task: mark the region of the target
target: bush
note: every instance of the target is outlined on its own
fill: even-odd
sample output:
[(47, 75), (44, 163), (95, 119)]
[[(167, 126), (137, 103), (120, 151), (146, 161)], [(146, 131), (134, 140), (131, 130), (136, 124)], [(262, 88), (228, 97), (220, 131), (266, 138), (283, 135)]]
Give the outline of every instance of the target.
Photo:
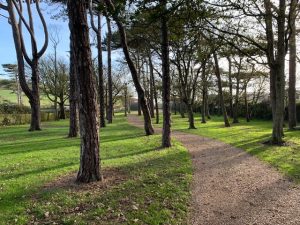
[(20, 106), (15, 104), (7, 103), (3, 103), (1, 104), (0, 105), (0, 114), (23, 114), (30, 113), (31, 111), (30, 107), (24, 106)]
[(8, 118), (6, 117), (2, 120), (1, 125), (2, 126), (7, 126), (11, 125), (11, 120)]

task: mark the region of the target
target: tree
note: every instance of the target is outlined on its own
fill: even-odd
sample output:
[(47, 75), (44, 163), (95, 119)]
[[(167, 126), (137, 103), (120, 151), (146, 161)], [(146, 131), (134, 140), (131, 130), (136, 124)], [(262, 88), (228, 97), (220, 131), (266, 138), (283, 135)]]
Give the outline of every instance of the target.
[(77, 181), (86, 183), (101, 180), (99, 150), (99, 135), (97, 109), (97, 97), (95, 83), (95, 78), (93, 73), (93, 69), (89, 36), (89, 29), (87, 19), (86, 6), (87, 6), (86, 2), (69, 0), (68, 3), (68, 13), (69, 15), (72, 46), (73, 47), (75, 56), (77, 60), (76, 63), (78, 85), (79, 87), (79, 117), (81, 141), (80, 160), (80, 168), (77, 177)]
[[(46, 95), (49, 100), (54, 103), (55, 107), (59, 104), (59, 114), (57, 115), (59, 119), (64, 119), (66, 118), (64, 105), (66, 100), (68, 100), (69, 96), (68, 90), (69, 84), (68, 72), (67, 65), (62, 59), (57, 59), (57, 56), (53, 55), (49, 55), (48, 57), (42, 59), (39, 66), (40, 73), (42, 86), (41, 87), (43, 91)], [(56, 114), (58, 109), (55, 108)]]
[[(104, 127), (106, 126), (105, 117), (105, 106), (104, 85), (103, 65), (102, 52), (102, 36), (101, 13), (93, 8), (93, 5), (92, 0), (89, 9), (91, 20), (91, 24), (92, 28), (96, 34), (97, 40), (97, 49), (98, 57), (97, 55), (98, 63), (98, 90), (99, 94), (100, 114), (100, 127)], [(94, 17), (94, 12), (96, 13), (97, 19), (97, 25), (95, 24)]]
[[(9, 14), (9, 21), (11, 25), (17, 58), (18, 64), (18, 74), (21, 88), (27, 97), (28, 97), (31, 108), (31, 122), (29, 131), (41, 130), (40, 104), (39, 81), (40, 77), (38, 68), (39, 66), (39, 60), (45, 52), (47, 48), (48, 44), (48, 35), (47, 26), (39, 5), (40, 0), (36, 0), (34, 3), (40, 19), (41, 20), (45, 36), (45, 40), (40, 51), (38, 48), (35, 34), (34, 29), (34, 22), (32, 14), (32, 1), (26, 0), (25, 3), (27, 10), (29, 21), (27, 22), (24, 16), (23, 9), (23, 1), (13, 0), (7, 0), (7, 6), (4, 6), (0, 3), (1, 8), (7, 10)], [(31, 49), (32, 57), (30, 58), (27, 52), (24, 42), (22, 27), (23, 23), (30, 36), (31, 44)], [(25, 76), (24, 58), (30, 67), (32, 72), (31, 77), (31, 90)], [(18, 23), (16, 18), (15, 11), (17, 11), (19, 18), (20, 18)]]
[(148, 106), (147, 100), (145, 97), (145, 92), (140, 83), (138, 77), (138, 73), (135, 66), (129, 53), (127, 41), (127, 38), (124, 26), (121, 19), (119, 17), (114, 4), (113, 4), (111, 0), (105, 0), (105, 3), (108, 9), (117, 25), (119, 31), (121, 44), (123, 49), (124, 54), (129, 68), (131, 72), (132, 78), (138, 95), (140, 99), (140, 103), (144, 118), (144, 125), (145, 131), (147, 135), (151, 135), (154, 134), (154, 130), (152, 124), (151, 117)]
[(107, 60), (108, 68), (107, 66), (108, 80), (108, 104), (107, 117), (108, 123), (112, 123), (113, 117), (113, 92), (112, 75), (112, 71), (111, 52), (111, 41), (112, 37), (111, 22), (109, 16), (106, 16), (107, 28)]
[(217, 79), (218, 89), (219, 99), (223, 115), (225, 127), (230, 127), (230, 123), (229, 122), (225, 105), (223, 93), (221, 77), (221, 74), (219, 66), (219, 62), (218, 57), (216, 51), (214, 51), (213, 54), (213, 56), (215, 64), (215, 72)]
[[(79, 94), (78, 80), (77, 75), (78, 77), (76, 65), (77, 65), (75, 54), (73, 46), (73, 35), (71, 31), (70, 34), (70, 59), (69, 80), (69, 95), (70, 115), (69, 132), (68, 137), (72, 138), (73, 137), (77, 137), (78, 135), (78, 114), (79, 104), (78, 106)], [(72, 29), (72, 25), (70, 23), (70, 30)]]
[(291, 0), (290, 13), (290, 26), (291, 32), (289, 46), (289, 78), (288, 99), (288, 121), (289, 129), (293, 129), (295, 128), (297, 124), (296, 109), (296, 30), (297, 4), (298, 0)]
[(23, 105), (22, 96), (22, 90), (19, 82), (18, 73), (18, 65), (14, 64), (2, 64), (2, 66), (4, 70), (14, 82), (14, 86), (13, 90), (17, 97), (17, 103), (19, 106)]
[[(291, 33), (290, 24), (291, 15), (293, 11), (293, 7), (288, 7), (286, 0), (279, 0), (277, 3), (270, 0), (257, 1), (253, 0), (248, 0), (241, 2), (234, 2), (230, 0), (222, 0), (219, 4), (207, 3), (207, 7), (215, 13), (220, 12), (224, 17), (220, 16), (213, 21), (206, 20), (210, 27), (206, 30), (221, 39), (244, 55), (249, 56), (248, 52), (243, 50), (242, 46), (254, 47), (256, 51), (263, 54), (267, 60), (267, 64), (270, 70), (270, 96), (272, 108), (273, 121), (272, 136), (268, 143), (276, 145), (283, 145), (283, 134), (284, 106), (285, 90), (285, 58), (288, 48), (289, 38)], [(240, 13), (245, 16), (241, 16), (239, 20), (235, 15)], [(250, 56), (250, 57), (258, 62), (258, 60)], [(285, 13), (288, 12), (288, 17)]]
[(168, 19), (166, 14), (167, 12), (167, 1), (165, 0), (160, 0), (161, 8), (162, 8), (161, 23), (161, 33), (162, 41), (161, 39), (162, 65), (162, 90), (163, 112), (163, 124), (162, 143), (162, 147), (170, 147), (171, 145), (171, 120), (170, 115), (171, 117), (170, 108), (170, 76), (169, 43), (169, 38)]

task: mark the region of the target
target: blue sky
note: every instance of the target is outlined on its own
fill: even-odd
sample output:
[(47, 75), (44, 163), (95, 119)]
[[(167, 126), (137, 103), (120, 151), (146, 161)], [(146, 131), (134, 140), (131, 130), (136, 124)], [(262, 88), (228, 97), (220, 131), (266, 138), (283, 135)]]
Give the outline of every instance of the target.
[[(56, 5), (40, 4), (48, 27), (49, 33), (53, 27), (57, 27), (60, 31), (60, 43), (58, 47), (58, 54), (60, 57), (64, 57), (68, 60), (69, 42), (69, 33), (68, 22), (65, 18), (55, 19), (51, 18), (58, 13), (64, 7), (60, 5)], [(0, 15), (0, 74), (3, 74), (3, 70), (1, 65), (7, 63), (16, 63), (16, 57), (11, 27), (8, 23), (8, 19)], [(43, 43), (44, 39), (44, 35), (42, 25), (37, 14), (34, 6), (32, 6), (34, 15), (35, 31), (39, 47), (40, 48)], [(23, 30), (25, 35), (25, 42), (28, 47), (27, 49), (30, 49), (30, 40), (28, 34), (25, 32), (26, 30), (24, 26)], [(115, 51), (113, 54), (113, 61), (123, 56), (120, 51)], [(53, 50), (51, 43), (50, 41), (48, 47), (46, 54), (50, 54)], [(106, 52), (103, 52), (103, 59), (105, 65), (106, 57)], [(0, 9), (0, 14), (7, 16), (6, 12)], [(103, 26), (103, 37), (105, 34), (106, 26)], [(106, 20), (101, 20), (104, 22)], [(94, 58), (96, 55), (94, 53)], [(95, 50), (92, 51), (95, 53)]]

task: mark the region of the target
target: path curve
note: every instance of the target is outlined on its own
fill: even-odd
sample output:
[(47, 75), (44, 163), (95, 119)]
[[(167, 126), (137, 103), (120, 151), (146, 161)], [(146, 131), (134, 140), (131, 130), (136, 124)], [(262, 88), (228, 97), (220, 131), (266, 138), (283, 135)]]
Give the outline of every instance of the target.
[[(192, 134), (174, 131), (172, 136), (182, 143), (188, 150), (191, 154), (194, 171), (191, 190), (192, 194), (188, 225), (194, 225), (300, 225), (300, 187), (289, 180), (273, 168), (264, 163), (240, 149), (231, 146), (222, 142)], [(138, 127), (143, 127), (143, 123), (140, 118), (131, 114), (128, 118), (129, 123)], [(155, 129), (156, 132), (161, 132), (161, 129)]]

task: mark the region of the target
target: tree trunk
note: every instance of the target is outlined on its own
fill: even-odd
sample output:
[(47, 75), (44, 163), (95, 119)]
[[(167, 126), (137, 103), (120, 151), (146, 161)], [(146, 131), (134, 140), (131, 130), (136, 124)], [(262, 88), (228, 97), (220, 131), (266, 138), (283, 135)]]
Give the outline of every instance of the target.
[(64, 102), (63, 99), (60, 99), (59, 108), (60, 106), (60, 119), (64, 119), (62, 120), (66, 119), (65, 110), (64, 106)]
[(184, 104), (182, 100), (180, 100), (180, 112), (181, 118), (185, 118), (185, 113)]
[(196, 129), (194, 122), (194, 117), (193, 106), (190, 104), (186, 103), (187, 108), (188, 112), (189, 120), (189, 129)]
[(31, 120), (30, 127), (29, 131), (37, 131), (41, 130), (40, 123), (41, 118), (40, 115), (40, 109), (39, 98), (35, 97), (34, 98), (29, 100), (29, 101), (31, 108)]
[(250, 117), (249, 108), (247, 96), (247, 84), (245, 84), (245, 88), (244, 92), (245, 91), (244, 95), (245, 105), (245, 113), (246, 121), (249, 122), (250, 122)]
[(230, 108), (230, 112), (229, 114), (232, 118), (233, 116), (233, 110), (234, 112), (233, 105), (233, 92), (232, 77), (232, 62), (230, 57), (227, 57), (229, 69), (228, 73), (229, 81), (229, 92)]
[(239, 123), (238, 117), (239, 113), (239, 88), (240, 80), (238, 76), (236, 79), (237, 82), (236, 87), (236, 93), (234, 106), (233, 117), (233, 123)]
[(31, 67), (32, 71), (32, 76), (31, 80), (32, 84), (32, 92), (33, 98), (29, 100), (32, 112), (31, 113), (31, 123), (29, 131), (37, 131), (41, 130), (41, 125), (40, 104), (39, 85), (39, 80), (38, 63), (36, 60)]
[[(159, 124), (159, 114), (158, 99), (156, 87), (154, 73), (153, 64), (152, 59), (150, 54), (149, 57), (149, 61), (150, 77), (151, 85), (149, 86), (151, 86), (153, 90), (153, 95), (154, 101), (153, 105), (155, 102), (155, 112), (156, 124)], [(153, 106), (154, 108), (154, 105)]]
[(173, 101), (174, 116), (175, 115), (177, 115), (177, 107), (176, 96), (174, 96)]
[(128, 95), (127, 88), (127, 84), (125, 84), (124, 97), (124, 113), (125, 117), (127, 117), (128, 109)]
[[(150, 135), (154, 134), (154, 130), (152, 124), (151, 118), (148, 106), (147, 100), (145, 97), (145, 92), (140, 83), (138, 77), (138, 73), (134, 64), (130, 56), (127, 43), (127, 39), (125, 29), (122, 23), (119, 19), (116, 13), (113, 13), (112, 15), (117, 25), (119, 31), (121, 44), (123, 49), (124, 54), (129, 68), (131, 72), (132, 77), (137, 93), (140, 99), (141, 110), (143, 111), (144, 121), (144, 126), (146, 135)], [(105, 0), (106, 5), (114, 11), (116, 9), (111, 1), (112, 0)]]
[(215, 71), (217, 78), (219, 96), (220, 106), (223, 114), (225, 127), (230, 127), (230, 124), (228, 118), (224, 101), (222, 86), (221, 77), (219, 66), (218, 60), (216, 52), (214, 52), (213, 55), (215, 63)]
[(206, 67), (206, 62), (207, 61), (203, 62), (202, 67), (203, 65), (202, 74), (202, 105), (201, 114), (202, 120), (201, 118), (201, 123), (206, 123), (206, 117), (205, 119), (206, 110), (207, 102), (206, 104), (207, 97), (206, 99), (207, 91), (207, 87), (206, 72), (205, 65)]
[(279, 2), (278, 19), (277, 17), (278, 29), (277, 52), (275, 59), (270, 63), (271, 75), (270, 81), (271, 89), (270, 87), (271, 93), (271, 97), (273, 117), (273, 129), (272, 134), (271, 143), (277, 145), (282, 145), (284, 141), (283, 140), (283, 132), (284, 110), (285, 84), (285, 46), (286, 48), (285, 41), (285, 20), (286, 0), (280, 0)]
[(105, 101), (104, 86), (103, 69), (103, 65), (102, 48), (102, 44), (101, 39), (102, 41), (101, 33), (102, 29), (101, 28), (102, 24), (101, 23), (101, 16), (99, 12), (98, 17), (98, 22), (97, 41), (98, 60), (98, 79), (99, 97), (100, 111), (99, 109), (100, 115), (100, 127), (104, 127), (106, 126), (105, 115)]
[(204, 88), (203, 86), (202, 95), (202, 102), (201, 117), (201, 123), (206, 123), (206, 116), (205, 118), (206, 110), (206, 104), (207, 106), (206, 101), (206, 93), (204, 89)]
[(207, 87), (207, 84), (206, 87), (206, 97), (205, 95), (206, 99), (205, 103), (206, 105), (205, 110), (205, 114), (207, 118), (207, 119), (211, 119), (209, 105), (209, 100), (208, 102), (209, 99)]
[(112, 38), (111, 23), (110, 19), (107, 15), (106, 19), (107, 21), (107, 31), (108, 29), (107, 36), (107, 50), (108, 76), (108, 116), (107, 114), (108, 123), (112, 123), (113, 115), (113, 92), (112, 87), (113, 89), (112, 78), (112, 74), (111, 55), (111, 40)]
[(293, 129), (295, 128), (297, 124), (296, 109), (296, 25), (295, 21), (296, 17), (296, 13), (297, 1), (295, 0), (291, 0), (291, 34), (289, 44), (289, 78), (288, 99), (288, 111), (289, 129)]
[[(138, 51), (137, 56), (137, 66), (138, 80), (140, 83), (141, 76), (141, 72), (140, 59), (140, 55)], [(139, 95), (138, 98), (138, 116), (141, 116), (142, 114), (141, 107), (141, 103)]]
[[(150, 110), (151, 118), (155, 118), (154, 105), (154, 90), (153, 81), (154, 77), (153, 72), (154, 74), (153, 68), (151, 68), (150, 64), (150, 60), (149, 58), (149, 63), (150, 77), (149, 81), (150, 83), (150, 91), (149, 102), (149, 106)], [(148, 57), (150, 58), (151, 56)]]
[(101, 180), (99, 150), (99, 135), (97, 109), (97, 95), (94, 78), (89, 36), (89, 28), (87, 20), (86, 5), (84, 1), (74, 1), (68, 0), (68, 9), (71, 29), (73, 40), (73, 45), (76, 59), (77, 59), (77, 76), (79, 87), (80, 96), (79, 101), (79, 118), (81, 139), (80, 162), (80, 166), (76, 181), (86, 183)]
[(161, 17), (161, 38), (162, 38), (161, 42), (162, 58), (162, 91), (163, 113), (163, 119), (162, 142), (162, 147), (171, 147), (171, 122), (170, 101), (170, 90), (171, 86), (170, 81), (170, 73), (169, 50), (169, 34), (167, 18), (166, 11), (168, 10), (166, 9), (167, 1), (165, 0), (161, 0), (160, 2), (165, 12)]
[(70, 62), (69, 83), (69, 100), (70, 110), (69, 108), (70, 113), (69, 118), (69, 132), (68, 137), (70, 138), (79, 136), (78, 135), (78, 97), (79, 99), (78, 88), (77, 70), (76, 66), (77, 64), (74, 50), (73, 45), (74, 40), (73, 39), (73, 32), (71, 29), (73, 28), (71, 24), (69, 24), (70, 32)]

